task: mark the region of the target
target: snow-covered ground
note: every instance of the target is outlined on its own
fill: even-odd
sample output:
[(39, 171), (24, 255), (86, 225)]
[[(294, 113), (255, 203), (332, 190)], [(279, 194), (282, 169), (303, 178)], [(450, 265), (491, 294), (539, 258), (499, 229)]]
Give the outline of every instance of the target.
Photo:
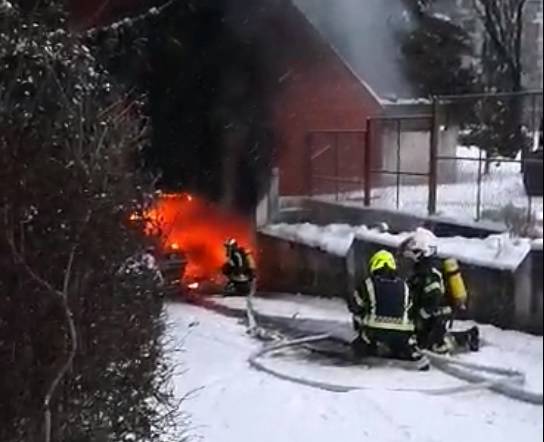
[[(491, 165), (490, 174), (482, 176), (481, 197), (481, 218), (497, 222), (502, 221), (500, 212), (509, 202), (517, 207), (528, 210), (531, 205), (531, 211), (539, 227), (542, 228), (543, 212), (543, 197), (533, 197), (531, 202), (525, 192), (519, 163), (495, 163)], [(471, 221), (476, 219), (478, 162), (457, 160), (457, 183), (438, 185), (437, 198), (437, 207), (438, 215), (458, 220)], [(401, 185), (400, 189), (398, 210), (409, 213), (421, 215), (427, 215), (428, 193), (428, 185)], [(378, 208), (397, 209), (397, 189), (395, 185), (382, 188), (377, 188), (372, 190), (372, 206)], [(344, 193), (340, 195), (340, 202), (347, 205), (360, 206), (364, 195), (361, 191)], [(462, 158), (478, 158), (479, 150), (473, 147), (458, 146), (457, 157)], [(335, 199), (336, 195), (322, 195), (318, 197), (326, 200)]]
[[(373, 368), (328, 366), (292, 357), (271, 358), (268, 362), (278, 369), (315, 379), (351, 385), (365, 385), (368, 389), (349, 393), (332, 393), (283, 381), (249, 368), (246, 358), (262, 344), (251, 339), (239, 321), (185, 303), (168, 305), (169, 332), (185, 350), (178, 355), (186, 371), (176, 379), (176, 391), (180, 397), (193, 390), (198, 389), (184, 404), (184, 409), (192, 415), (192, 433), (207, 442), (343, 442), (382, 441), (447, 442), (516, 441), (525, 442), (541, 440), (543, 431), (542, 407), (520, 403), (488, 391), (482, 390), (448, 396), (431, 396), (420, 393), (391, 391), (395, 387), (435, 388), (459, 385), (460, 381), (436, 370), (428, 372), (408, 372), (389, 367)], [(522, 369), (528, 373), (528, 388), (542, 392), (542, 338), (485, 327), (482, 335), (490, 344), (478, 354), (466, 356), (484, 363)], [(348, 321), (347, 312), (339, 301), (294, 296), (276, 300), (256, 299), (256, 307), (269, 313), (304, 318), (325, 318)], [(244, 300), (231, 298), (223, 301), (235, 307)]]

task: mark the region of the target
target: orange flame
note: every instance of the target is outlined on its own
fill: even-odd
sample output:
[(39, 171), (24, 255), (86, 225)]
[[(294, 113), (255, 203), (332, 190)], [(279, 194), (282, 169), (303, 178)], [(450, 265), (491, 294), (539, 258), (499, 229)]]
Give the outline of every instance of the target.
[(164, 239), (164, 246), (172, 249), (184, 251), (188, 262), (185, 271), (186, 281), (209, 280), (214, 281), (221, 273), (221, 268), (225, 261), (224, 241), (228, 238), (235, 238), (242, 246), (252, 250), (253, 246), (251, 238), (251, 225), (247, 220), (223, 209), (199, 197), (184, 193), (174, 194), (162, 194), (151, 211), (147, 214), (151, 229), (151, 224), (159, 226)]

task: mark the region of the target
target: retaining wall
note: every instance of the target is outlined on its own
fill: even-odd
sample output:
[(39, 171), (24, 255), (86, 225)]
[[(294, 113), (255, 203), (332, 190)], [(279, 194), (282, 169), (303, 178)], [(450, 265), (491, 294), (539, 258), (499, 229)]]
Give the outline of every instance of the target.
[(257, 235), (257, 241), (259, 272), (258, 286), (260, 291), (298, 293), (344, 298), (353, 290), (354, 258), (352, 250), (344, 257), (333, 255), (303, 244), (286, 240), (260, 232)]
[[(345, 298), (365, 276), (366, 266), (372, 254), (381, 249), (395, 250), (377, 242), (364, 241), (356, 239), (346, 257), (335, 256), (306, 245), (289, 241), (268, 234), (258, 233), (260, 291), (301, 293)], [(488, 268), (459, 262), (469, 293), (468, 308), (464, 315), (464, 319), (471, 319), (505, 328), (521, 330), (539, 334), (543, 333), (542, 250), (536, 250), (531, 252), (515, 271)], [(407, 270), (401, 260), (399, 267), (402, 274)]]
[(374, 225), (385, 222), (393, 232), (411, 231), (423, 226), (434, 232), (438, 236), (462, 236), (468, 238), (483, 238), (502, 231), (501, 227), (489, 223), (461, 222), (436, 216), (420, 216), (402, 212), (375, 208), (354, 207), (337, 203), (311, 199), (300, 199), (291, 203), (291, 207), (284, 208), (275, 216), (273, 221), (290, 223), (297, 222), (310, 222), (314, 224), (323, 225), (338, 223), (354, 225)]

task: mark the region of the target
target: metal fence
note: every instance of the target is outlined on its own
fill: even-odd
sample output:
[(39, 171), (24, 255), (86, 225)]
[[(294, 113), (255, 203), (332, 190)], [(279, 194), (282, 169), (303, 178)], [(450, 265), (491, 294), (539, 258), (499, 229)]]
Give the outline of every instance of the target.
[(396, 209), (421, 214), (438, 214), (476, 220), (487, 219), (498, 221), (505, 206), (509, 203), (525, 211), (528, 217), (542, 210), (542, 197), (534, 198), (525, 193), (523, 169), (527, 166), (542, 167), (542, 155), (535, 157), (533, 139), (541, 128), (542, 118), (542, 91), (513, 94), (484, 94), (437, 97), (425, 108), (429, 111), (413, 115), (378, 116), (367, 120), (364, 129), (348, 130), (312, 130), (307, 135), (307, 172), (309, 193), (313, 196), (368, 206)]
[(439, 142), (441, 133), (453, 124), (457, 130), (450, 130), (454, 135), (455, 152), (449, 154), (437, 143), (436, 170), (454, 170), (452, 180), (446, 180), (444, 185), (438, 183), (435, 187), (435, 203), (430, 205), (431, 213), (444, 213), (448, 215), (462, 215), (468, 218), (478, 220), (503, 221), (505, 208), (508, 204), (524, 212), (529, 220), (538, 212), (542, 210), (542, 197), (536, 198), (526, 193), (524, 182), (527, 176), (523, 173), (525, 168), (534, 166), (542, 168), (542, 155), (539, 159), (530, 153), (537, 147), (534, 141), (538, 136), (542, 120), (542, 92), (475, 94), (468, 95), (437, 97), (434, 103), (434, 116)]
[(366, 137), (366, 130), (355, 129), (357, 130), (317, 130), (309, 131), (306, 138), (306, 146), (308, 162), (307, 166), (308, 174), (308, 187), (310, 195), (331, 199), (338, 201), (362, 189), (364, 185), (364, 160)]
[(364, 198), (364, 206), (393, 207), (397, 209), (403, 209), (410, 210), (409, 204), (412, 199), (410, 194), (413, 187), (422, 187), (424, 192), (428, 189), (431, 179), (429, 166), (432, 138), (432, 128), (433, 122), (432, 115), (419, 114), (402, 116), (384, 116), (367, 119), (367, 127), (368, 133), (365, 157), (367, 161)]

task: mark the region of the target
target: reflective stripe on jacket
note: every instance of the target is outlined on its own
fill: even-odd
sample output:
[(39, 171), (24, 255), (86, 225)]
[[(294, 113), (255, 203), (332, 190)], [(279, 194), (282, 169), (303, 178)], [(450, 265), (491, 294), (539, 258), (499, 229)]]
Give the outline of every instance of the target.
[(360, 323), (364, 326), (376, 329), (404, 331), (414, 331), (414, 325), (410, 318), (408, 313), (410, 308), (410, 296), (408, 286), (399, 278), (389, 279), (376, 277), (378, 278), (366, 278), (362, 292), (355, 297), (355, 301), (362, 310), (362, 319)]

